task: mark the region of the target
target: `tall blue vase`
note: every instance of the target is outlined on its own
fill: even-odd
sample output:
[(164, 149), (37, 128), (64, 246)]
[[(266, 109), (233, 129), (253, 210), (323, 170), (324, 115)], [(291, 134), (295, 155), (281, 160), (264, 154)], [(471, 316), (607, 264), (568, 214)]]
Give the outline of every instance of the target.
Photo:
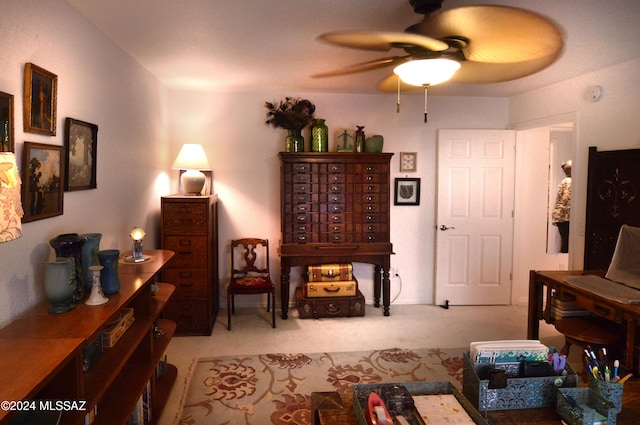
[(67, 234), (62, 234), (48, 241), (55, 251), (57, 257), (71, 258), (73, 260), (75, 269), (75, 282), (76, 286), (74, 294), (74, 301), (79, 301), (83, 299), (85, 295), (83, 277), (83, 272), (81, 262), (82, 252), (82, 248), (87, 239), (75, 233), (69, 233)]
[(87, 233), (79, 235), (87, 240), (82, 247), (81, 263), (83, 271), (83, 278), (85, 293), (88, 294), (91, 292), (93, 281), (93, 277), (92, 270), (89, 269), (90, 266), (95, 266), (100, 265), (98, 254), (99, 250), (99, 245), (102, 234), (98, 233)]
[(116, 249), (112, 249), (108, 250), (102, 250), (97, 253), (101, 264), (104, 267), (101, 273), (100, 279), (103, 293), (106, 295), (115, 294), (120, 290), (120, 284), (118, 274), (118, 264), (120, 253), (120, 251)]

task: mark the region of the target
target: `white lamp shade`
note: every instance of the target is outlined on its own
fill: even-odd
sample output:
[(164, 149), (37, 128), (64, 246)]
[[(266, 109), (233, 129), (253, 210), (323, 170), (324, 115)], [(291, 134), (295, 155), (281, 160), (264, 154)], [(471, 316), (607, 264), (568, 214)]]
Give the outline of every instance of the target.
[(198, 144), (184, 144), (172, 166), (173, 169), (188, 170), (210, 170), (210, 165), (202, 145)]
[(397, 74), (402, 81), (408, 84), (416, 86), (424, 86), (429, 87), (449, 80), (461, 66), (459, 62), (453, 60), (442, 58), (434, 59), (423, 59), (406, 62), (398, 66), (394, 69), (394, 73)]

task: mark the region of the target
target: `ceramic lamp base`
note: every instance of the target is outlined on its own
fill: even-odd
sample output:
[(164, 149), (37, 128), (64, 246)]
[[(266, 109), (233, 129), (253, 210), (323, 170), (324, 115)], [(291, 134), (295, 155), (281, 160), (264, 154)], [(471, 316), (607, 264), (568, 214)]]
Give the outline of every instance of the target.
[(187, 170), (181, 174), (180, 179), (184, 194), (193, 195), (200, 195), (204, 187), (206, 181), (205, 176), (201, 171), (197, 170)]

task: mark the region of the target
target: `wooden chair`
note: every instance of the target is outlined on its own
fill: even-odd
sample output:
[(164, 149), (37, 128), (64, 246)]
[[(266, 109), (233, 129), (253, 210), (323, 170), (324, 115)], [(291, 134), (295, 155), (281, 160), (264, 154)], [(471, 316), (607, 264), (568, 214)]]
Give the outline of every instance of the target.
[[(620, 345), (625, 342), (624, 333), (616, 323), (604, 319), (593, 317), (571, 317), (557, 320), (554, 325), (556, 329), (565, 336), (565, 344), (561, 351), (561, 353), (568, 357), (570, 349), (572, 345), (577, 345), (583, 349), (590, 345), (596, 351), (602, 347), (606, 347), (609, 352), (612, 363), (614, 355), (625, 350), (620, 350)], [(582, 376), (588, 383), (588, 372), (584, 356), (582, 356), (583, 360), (583, 367)]]
[(228, 329), (231, 330), (231, 315), (235, 313), (234, 295), (267, 294), (267, 312), (272, 311), (272, 328), (276, 328), (275, 315), (275, 286), (270, 276), (269, 267), (269, 244), (267, 239), (251, 238), (244, 238), (231, 241), (231, 277), (227, 293)]

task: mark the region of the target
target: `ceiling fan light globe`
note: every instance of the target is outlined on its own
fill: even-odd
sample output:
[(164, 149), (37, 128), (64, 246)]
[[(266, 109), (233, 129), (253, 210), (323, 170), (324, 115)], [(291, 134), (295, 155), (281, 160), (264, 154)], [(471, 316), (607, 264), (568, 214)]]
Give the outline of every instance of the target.
[(459, 62), (450, 59), (442, 58), (434, 59), (423, 59), (408, 61), (396, 67), (393, 72), (405, 83), (416, 86), (433, 86), (444, 82), (450, 79), (458, 70), (461, 66)]

